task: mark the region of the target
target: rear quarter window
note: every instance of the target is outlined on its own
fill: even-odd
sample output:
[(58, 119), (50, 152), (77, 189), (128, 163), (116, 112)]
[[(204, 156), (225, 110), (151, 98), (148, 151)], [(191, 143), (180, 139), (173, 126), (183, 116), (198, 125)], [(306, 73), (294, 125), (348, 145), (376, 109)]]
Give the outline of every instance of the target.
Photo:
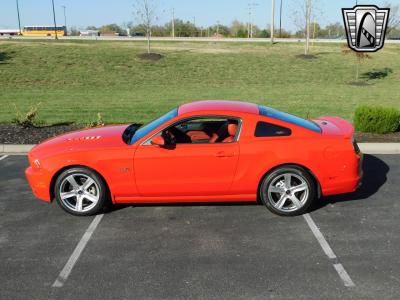
[(290, 136), (291, 134), (291, 130), (292, 129), (281, 126), (273, 124), (266, 122), (261, 122), (261, 121), (257, 123), (255, 131), (255, 137), (273, 137), (286, 136)]
[(309, 120), (306, 120), (296, 116), (292, 115), (273, 109), (269, 107), (259, 105), (259, 111), (260, 115), (268, 117), (289, 123), (308, 129), (318, 133), (322, 132), (321, 128), (315, 123)]

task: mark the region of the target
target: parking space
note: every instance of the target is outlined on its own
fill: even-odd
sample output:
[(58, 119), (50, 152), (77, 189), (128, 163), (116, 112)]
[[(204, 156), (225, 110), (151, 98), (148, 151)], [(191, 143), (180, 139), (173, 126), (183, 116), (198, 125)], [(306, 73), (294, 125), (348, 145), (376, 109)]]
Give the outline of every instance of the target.
[[(84, 245), (61, 288), (52, 286), (72, 257), (94, 218), (78, 218), (66, 214), (54, 203), (49, 205), (34, 198), (23, 175), (28, 160), (23, 156), (10, 156), (0, 161), (0, 298), (81, 298), (96, 297), (101, 299), (118, 298), (249, 298), (316, 299), (337, 297), (352, 298), (368, 297), (375, 298), (398, 298), (400, 294), (400, 260), (397, 254), (400, 248), (399, 191), (400, 161), (397, 156), (366, 156), (365, 184), (357, 194), (325, 198), (315, 205), (310, 215), (336, 256), (335, 260), (329, 259), (303, 216), (292, 218), (277, 217), (259, 205), (244, 204), (220, 205), (206, 205), (120, 206), (103, 216), (97, 227)], [(341, 263), (356, 286), (347, 287), (333, 265)]]

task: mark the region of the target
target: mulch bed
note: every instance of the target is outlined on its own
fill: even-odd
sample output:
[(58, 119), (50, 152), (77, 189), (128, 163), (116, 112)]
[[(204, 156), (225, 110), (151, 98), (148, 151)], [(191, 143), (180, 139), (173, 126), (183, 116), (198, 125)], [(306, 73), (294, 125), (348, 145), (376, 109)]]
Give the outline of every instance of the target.
[(144, 60), (157, 61), (163, 58), (163, 55), (156, 53), (142, 53), (137, 55), (140, 59)]
[[(30, 127), (24, 128), (20, 126), (12, 124), (0, 124), (0, 144), (37, 144), (49, 138), (71, 131), (82, 129), (83, 125), (68, 124), (70, 125), (58, 125), (39, 127)], [(389, 134), (381, 134), (363, 133), (357, 132), (355, 136), (358, 142), (400, 142), (400, 132)]]
[(24, 127), (12, 124), (0, 124), (0, 144), (36, 144), (41, 142), (49, 138), (71, 131), (78, 130), (84, 127), (81, 125), (69, 124), (71, 125), (58, 125), (38, 127), (30, 127), (24, 128)]
[(305, 55), (307, 54), (298, 54), (300, 55), (296, 55), (296, 57), (301, 59), (310, 60), (311, 60), (319, 58), (315, 55), (309, 54)]
[(356, 132), (355, 137), (358, 143), (359, 142), (371, 142), (392, 143), (399, 143), (400, 141), (400, 132), (393, 133), (389, 134), (384, 134), (366, 133)]

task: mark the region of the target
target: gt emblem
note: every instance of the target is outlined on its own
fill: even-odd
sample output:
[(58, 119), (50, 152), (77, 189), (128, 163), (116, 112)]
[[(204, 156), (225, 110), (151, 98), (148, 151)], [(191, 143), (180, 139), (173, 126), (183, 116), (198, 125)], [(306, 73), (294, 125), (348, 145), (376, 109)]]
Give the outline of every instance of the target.
[(121, 168), (120, 167), (119, 172), (125, 173), (130, 171), (130, 169), (128, 168)]
[(379, 50), (383, 47), (384, 43), (386, 30), (390, 9), (388, 8), (381, 9), (374, 5), (359, 5), (352, 8), (343, 8), (342, 11), (347, 37), (348, 46), (355, 51), (360, 52), (375, 52)]

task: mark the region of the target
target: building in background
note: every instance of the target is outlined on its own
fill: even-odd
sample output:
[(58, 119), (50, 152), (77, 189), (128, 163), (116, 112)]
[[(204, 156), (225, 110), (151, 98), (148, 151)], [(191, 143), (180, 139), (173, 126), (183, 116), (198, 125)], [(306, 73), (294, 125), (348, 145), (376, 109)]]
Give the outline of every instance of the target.
[(87, 30), (83, 31), (80, 31), (80, 34), (78, 35), (83, 36), (89, 36), (93, 37), (100, 36), (100, 32), (97, 30)]
[(17, 29), (0, 29), (0, 36), (12, 36), (19, 35), (19, 30)]

